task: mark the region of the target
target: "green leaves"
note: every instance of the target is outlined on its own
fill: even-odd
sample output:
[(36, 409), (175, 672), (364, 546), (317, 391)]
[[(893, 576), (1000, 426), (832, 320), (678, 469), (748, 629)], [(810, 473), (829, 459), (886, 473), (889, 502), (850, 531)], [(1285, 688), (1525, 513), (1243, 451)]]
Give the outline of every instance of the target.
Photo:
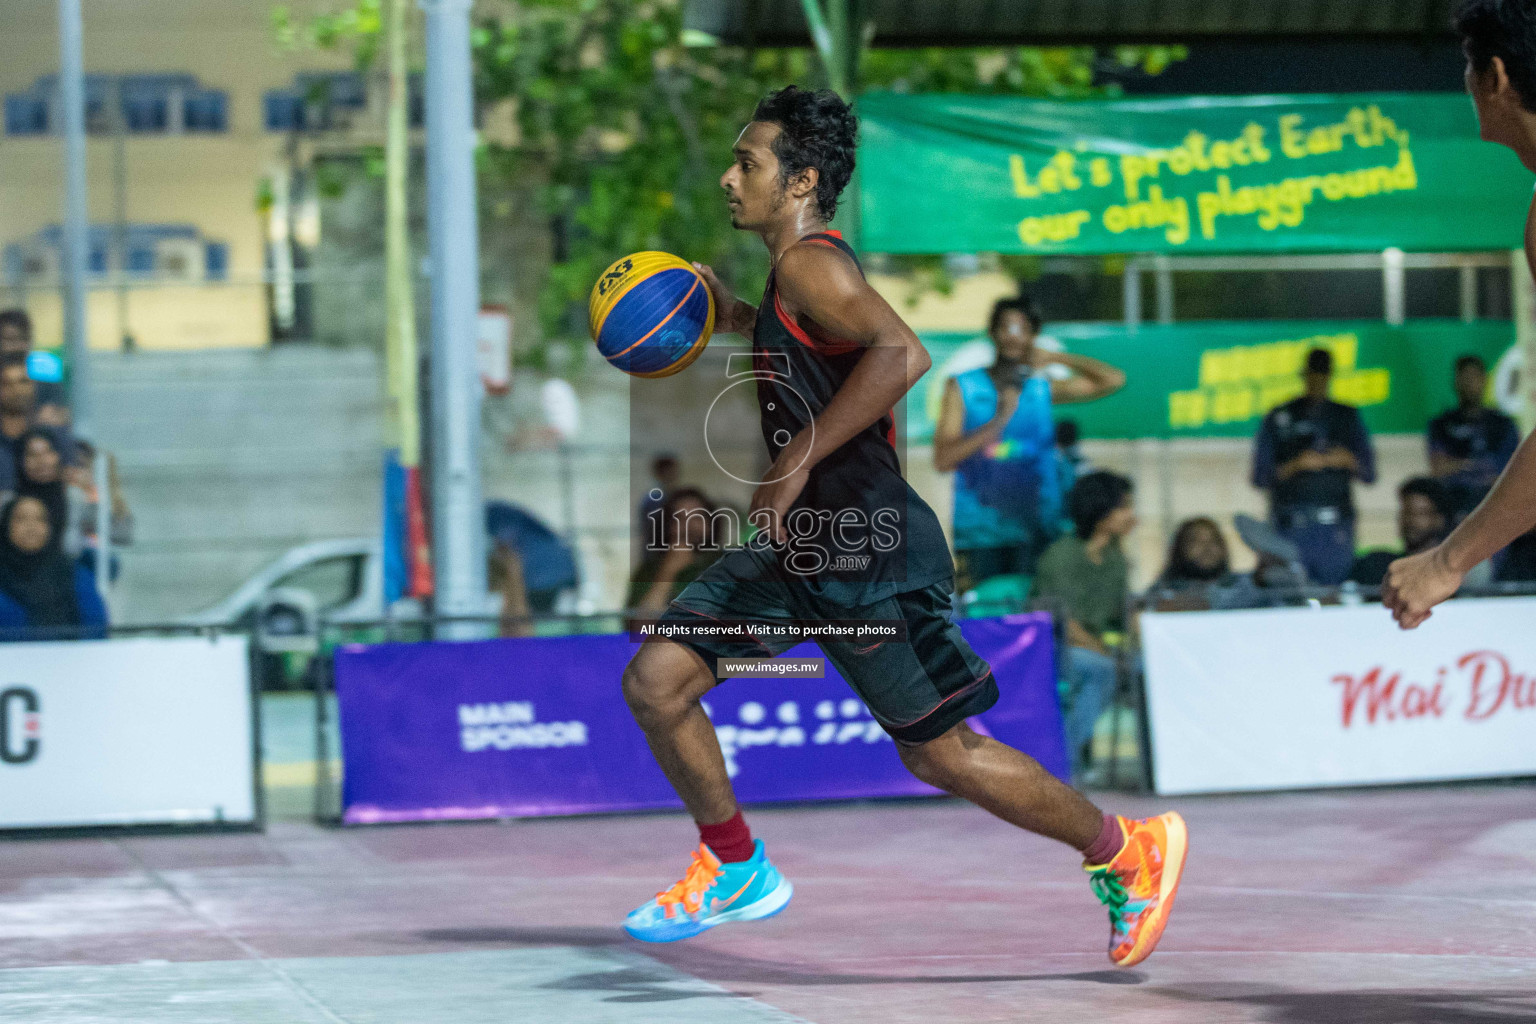
[[(479, 155), (485, 193), (536, 195), (553, 228), (555, 261), (547, 268), (519, 265), (517, 275), (541, 275), (540, 319), (549, 336), (583, 332), (587, 291), (605, 267), (625, 253), (654, 248), (711, 264), (741, 295), (759, 293), (767, 274), (766, 256), (755, 239), (731, 228), (717, 179), (731, 162), (731, 146), (763, 94), (790, 83), (811, 85), (826, 80), (813, 51), (730, 48), (685, 28), (678, 0), (522, 0), (481, 18), (472, 30), (476, 91), (482, 108), (515, 100), (515, 142), (484, 140)], [(1113, 90), (1098, 83), (1099, 54), (1086, 47), (867, 50), (860, 61), (860, 85), (867, 89), (1087, 97)], [(272, 11), (273, 33), (281, 45), (352, 49), (360, 67), (372, 63), (381, 43), (380, 0), (351, 0), (350, 5), (300, 24), (281, 6)], [(1107, 65), (1153, 75), (1184, 54), (1179, 47), (1120, 47)], [(891, 262), (914, 271), (917, 290), (948, 287), (949, 278), (938, 258), (906, 257)], [(485, 231), (499, 230), (488, 211)]]

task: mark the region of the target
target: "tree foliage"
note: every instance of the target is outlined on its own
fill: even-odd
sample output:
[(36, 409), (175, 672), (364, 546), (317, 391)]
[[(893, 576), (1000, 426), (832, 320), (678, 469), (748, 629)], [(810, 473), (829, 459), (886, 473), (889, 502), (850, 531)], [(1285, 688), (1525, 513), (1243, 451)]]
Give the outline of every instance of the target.
[[(551, 334), (582, 334), (586, 293), (608, 263), (630, 252), (656, 248), (710, 263), (745, 295), (761, 289), (768, 267), (760, 245), (731, 229), (718, 184), (735, 138), (763, 93), (790, 83), (815, 84), (824, 79), (811, 49), (753, 50), (724, 46), (685, 29), (677, 0), (524, 0), (480, 12), (473, 32), (476, 90), (482, 112), (498, 107), (515, 111), (515, 133), (482, 132), (481, 171), (510, 187), (535, 189), (556, 241), (539, 300), (541, 319)], [(972, 49), (869, 49), (859, 68), (861, 88), (917, 92), (960, 92), (1079, 98), (1114, 94), (1114, 77), (1156, 73), (1184, 53), (1177, 47), (1122, 47), (1107, 55), (1085, 47)], [(274, 20), (280, 32), (324, 47), (351, 47), (362, 64), (378, 51), (378, 0), (358, 0), (355, 6), (299, 27), (283, 15)], [(946, 285), (938, 258), (903, 258), (937, 287)], [(1028, 274), (1029, 262), (1015, 259), (1004, 264), (1017, 273)], [(486, 212), (485, 230), (497, 230), (496, 213)]]

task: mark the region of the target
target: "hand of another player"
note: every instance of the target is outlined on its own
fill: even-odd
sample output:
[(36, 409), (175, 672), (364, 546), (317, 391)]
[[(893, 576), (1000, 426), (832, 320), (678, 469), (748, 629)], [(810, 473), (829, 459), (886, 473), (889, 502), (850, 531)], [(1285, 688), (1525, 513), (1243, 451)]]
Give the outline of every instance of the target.
[(1429, 618), (1433, 607), (1454, 595), (1462, 583), (1463, 575), (1451, 567), (1442, 547), (1438, 546), (1425, 552), (1400, 559), (1392, 563), (1383, 582), (1382, 595), (1383, 605), (1392, 612), (1394, 618), (1403, 629), (1414, 629)]
[(781, 544), (787, 541), (788, 533), (785, 521), (790, 508), (798, 498), (808, 481), (810, 467), (804, 451), (797, 443), (793, 442), (783, 449), (754, 492), (748, 516), (749, 521), (759, 525), (774, 543)]
[(735, 322), (737, 300), (733, 292), (721, 282), (710, 266), (695, 261), (692, 265), (701, 275), (713, 295), (716, 311), (716, 330), (722, 333), (737, 333), (741, 326)]

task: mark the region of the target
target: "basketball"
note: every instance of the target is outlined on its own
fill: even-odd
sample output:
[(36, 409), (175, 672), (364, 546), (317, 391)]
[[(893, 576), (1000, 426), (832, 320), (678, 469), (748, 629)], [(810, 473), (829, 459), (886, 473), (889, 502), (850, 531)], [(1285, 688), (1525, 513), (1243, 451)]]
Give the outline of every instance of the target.
[(599, 351), (609, 363), (632, 376), (653, 378), (668, 376), (685, 368), (702, 353), (711, 335), (715, 314), (713, 297), (702, 275), (689, 262), (668, 253), (649, 251), (636, 253), (614, 262), (602, 275), (592, 290), (589, 307), (590, 329)]

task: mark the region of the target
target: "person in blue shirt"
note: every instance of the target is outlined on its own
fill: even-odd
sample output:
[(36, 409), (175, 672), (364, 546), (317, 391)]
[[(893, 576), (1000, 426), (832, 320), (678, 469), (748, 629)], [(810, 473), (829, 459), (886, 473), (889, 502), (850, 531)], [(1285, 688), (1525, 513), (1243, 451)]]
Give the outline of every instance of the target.
[(1352, 482), (1374, 483), (1376, 475), (1374, 453), (1369, 435), (1357, 409), (1328, 399), (1333, 359), (1326, 349), (1313, 349), (1307, 356), (1303, 377), (1304, 395), (1270, 411), (1263, 421), (1254, 446), (1252, 483), (1270, 493), (1271, 521), (1276, 530), (1300, 549), (1301, 561), (1312, 583), (1336, 587), (1348, 577), (1355, 559), (1356, 514), (1352, 494)]
[(38, 640), (104, 636), (108, 623), (106, 609), (90, 572), (70, 559), (63, 551), (53, 527), (53, 518), (42, 499), (34, 496), (23, 496), (12, 499), (0, 512), (0, 640)]
[[(963, 588), (1000, 574), (1033, 574), (1040, 554), (1060, 533), (1064, 495), (1051, 411), (1054, 404), (1085, 402), (1108, 396), (1125, 385), (1124, 372), (1101, 361), (1077, 355), (1050, 352), (1036, 345), (1042, 319), (1027, 297), (1000, 300), (993, 308), (988, 331), (997, 353), (992, 365), (962, 373), (947, 381), (934, 440), (934, 466), (941, 472), (955, 471), (953, 538)], [(1057, 379), (1046, 372), (1051, 366), (1063, 366), (1071, 373)]]
[(1439, 480), (1449, 493), (1454, 504), (1455, 522), (1459, 522), (1482, 500), (1514, 454), (1520, 439), (1519, 428), (1510, 417), (1485, 405), (1488, 382), (1487, 366), (1480, 357), (1468, 354), (1456, 360), (1454, 384), (1458, 405), (1433, 419), (1428, 426), (1427, 442), (1431, 476)]

